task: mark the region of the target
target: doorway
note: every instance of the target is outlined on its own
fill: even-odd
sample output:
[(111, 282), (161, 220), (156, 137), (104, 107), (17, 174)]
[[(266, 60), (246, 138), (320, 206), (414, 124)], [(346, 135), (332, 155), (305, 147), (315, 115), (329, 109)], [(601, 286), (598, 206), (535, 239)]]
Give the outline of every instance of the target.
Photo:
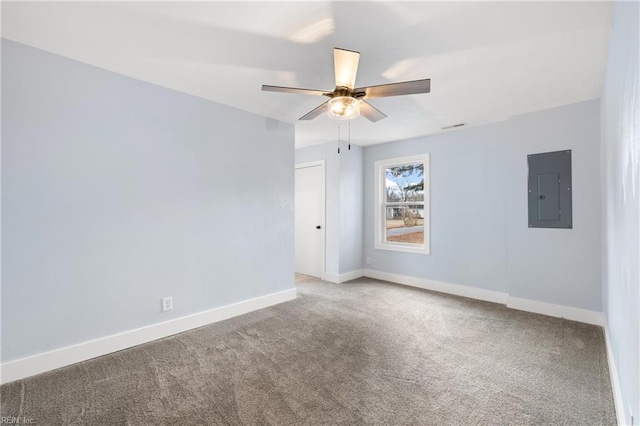
[(325, 266), (325, 162), (324, 160), (306, 163), (296, 164), (295, 175), (295, 272), (306, 275), (323, 279)]

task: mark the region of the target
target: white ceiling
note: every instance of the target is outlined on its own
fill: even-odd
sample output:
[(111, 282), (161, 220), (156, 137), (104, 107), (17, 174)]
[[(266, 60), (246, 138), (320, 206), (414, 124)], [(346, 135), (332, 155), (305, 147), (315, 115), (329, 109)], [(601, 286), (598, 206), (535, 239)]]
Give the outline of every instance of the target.
[(612, 10), (611, 2), (287, 2), (173, 2), (109, 3), (87, 2), (2, 2), (2, 36), (32, 46), (143, 80), (296, 125), (296, 147), (300, 147), (337, 139), (337, 122), (323, 115), (311, 122), (296, 121), (327, 98), (260, 91), (263, 84), (333, 90), (333, 46), (361, 52), (356, 87), (431, 77), (431, 93), (373, 100), (369, 102), (389, 116), (375, 125), (360, 117), (351, 124), (351, 142), (363, 146), (440, 132), (442, 127), (461, 122), (476, 125), (504, 120), (511, 116), (595, 98), (601, 94)]

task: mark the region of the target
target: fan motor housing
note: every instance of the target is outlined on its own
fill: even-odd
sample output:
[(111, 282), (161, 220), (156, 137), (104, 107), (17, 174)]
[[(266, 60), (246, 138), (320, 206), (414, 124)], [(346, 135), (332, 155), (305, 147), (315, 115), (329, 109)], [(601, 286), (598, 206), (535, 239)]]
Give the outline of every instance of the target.
[(354, 97), (353, 94), (353, 90), (352, 90), (345, 86), (337, 86), (336, 88), (331, 95), (332, 99), (334, 97)]

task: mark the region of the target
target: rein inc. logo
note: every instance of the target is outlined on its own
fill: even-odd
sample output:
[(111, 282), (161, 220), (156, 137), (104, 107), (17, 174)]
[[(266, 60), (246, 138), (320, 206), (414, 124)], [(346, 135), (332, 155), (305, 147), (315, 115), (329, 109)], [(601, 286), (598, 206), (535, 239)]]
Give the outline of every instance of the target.
[(0, 424), (5, 425), (3, 424), (20, 425), (35, 425), (36, 423), (35, 419), (28, 417), (23, 416), (19, 417), (7, 416), (1, 416), (0, 419)]

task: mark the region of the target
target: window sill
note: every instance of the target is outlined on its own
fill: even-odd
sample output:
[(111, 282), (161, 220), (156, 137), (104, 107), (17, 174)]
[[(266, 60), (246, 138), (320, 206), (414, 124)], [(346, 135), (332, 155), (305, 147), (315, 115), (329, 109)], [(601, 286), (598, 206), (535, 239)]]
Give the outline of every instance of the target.
[(430, 255), (429, 247), (425, 245), (421, 245), (413, 244), (409, 245), (400, 243), (376, 243), (374, 248), (377, 250), (383, 250), (401, 252), (416, 254)]

